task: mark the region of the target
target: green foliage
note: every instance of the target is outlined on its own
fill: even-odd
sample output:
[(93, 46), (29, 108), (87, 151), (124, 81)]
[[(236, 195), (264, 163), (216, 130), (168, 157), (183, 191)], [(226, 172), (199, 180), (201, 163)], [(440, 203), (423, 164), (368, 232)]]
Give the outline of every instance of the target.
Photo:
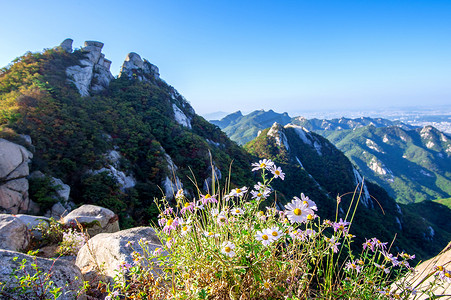
[(59, 190), (60, 186), (54, 184), (50, 176), (45, 176), (43, 177), (33, 177), (29, 178), (29, 193), (30, 199), (36, 202), (40, 206), (41, 212), (45, 212), (50, 209), (53, 205), (61, 200), (57, 192)]
[[(408, 203), (434, 199), (451, 195), (451, 173), (449, 175), (450, 157), (446, 151), (450, 144), (444, 134), (433, 128), (428, 129), (408, 130), (397, 127), (385, 127), (377, 128), (372, 125), (352, 130), (326, 130), (317, 132), (329, 139), (335, 145), (355, 164), (366, 178), (375, 182), (383, 187), (400, 203)], [(386, 174), (376, 173), (373, 168), (376, 164), (382, 168), (389, 170)]]
[[(259, 208), (263, 199), (246, 193), (236, 188), (230, 192), (226, 189), (224, 195), (202, 195), (198, 203), (190, 202), (179, 192), (177, 196), (177, 210), (172, 209), (164, 199), (158, 202), (160, 209), (159, 228), (154, 230), (163, 243), (162, 248), (155, 248), (143, 239), (136, 246), (130, 241), (127, 246), (133, 247), (134, 267), (125, 262), (118, 268), (114, 286), (107, 286), (110, 299), (132, 298), (137, 299), (329, 299), (382, 299), (405, 298), (416, 293), (428, 292), (431, 288), (413, 292), (408, 281), (396, 281), (409, 267), (408, 261), (414, 257), (403, 252), (394, 257), (389, 253), (387, 244), (376, 239), (366, 240), (359, 255), (354, 254), (350, 246), (354, 241), (354, 236), (347, 233), (350, 223), (342, 220), (334, 222), (327, 220), (321, 221), (314, 211), (317, 205), (302, 194), (302, 200), (296, 198), (286, 207), (283, 213), (272, 207), (260, 212)], [(271, 162), (265, 165), (262, 161), (255, 165), (263, 170), (260, 187), (256, 191), (268, 196), (269, 188), (276, 176), (267, 171)], [(351, 201), (350, 209), (355, 207)], [(155, 272), (160, 274), (156, 279)]]

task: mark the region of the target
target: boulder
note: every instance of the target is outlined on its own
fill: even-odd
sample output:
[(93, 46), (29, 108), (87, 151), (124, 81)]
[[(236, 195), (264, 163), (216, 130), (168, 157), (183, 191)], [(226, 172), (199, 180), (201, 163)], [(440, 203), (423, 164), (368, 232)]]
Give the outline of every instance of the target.
[(0, 181), (5, 181), (13, 179), (21, 178), (25, 177), (29, 175), (29, 171), (28, 164), (30, 160), (33, 156), (32, 153), (22, 146), (16, 144), (0, 138)]
[(62, 218), (67, 215), (71, 208), (69, 207), (64, 206), (62, 203), (58, 202), (59, 203), (55, 203), (52, 207), (45, 215), (46, 217), (53, 218), (56, 220), (58, 220)]
[(34, 228), (40, 224), (45, 228), (49, 228), (50, 220), (50, 219), (45, 217), (39, 216), (35, 216), (22, 214), (18, 214), (14, 216), (19, 220), (23, 222), (27, 227), (28, 231), (32, 233), (32, 234), (35, 238), (40, 239), (42, 238), (42, 235), (40, 231), (34, 230)]
[[(39, 280), (47, 281), (51, 280), (56, 288), (61, 287), (62, 295), (57, 299), (61, 300), (86, 299), (83, 295), (77, 297), (77, 293), (83, 286), (83, 277), (78, 267), (64, 260), (54, 260), (30, 256), (22, 253), (5, 250), (0, 250), (0, 261), (2, 262), (0, 266), (0, 280), (3, 284), (0, 293), (0, 299), (37, 299), (36, 295), (31, 289), (27, 291), (13, 289), (19, 286), (18, 280), (28, 274), (32, 276), (37, 273), (36, 269), (32, 265), (34, 262), (42, 273), (38, 276)], [(53, 297), (48, 291), (45, 295), (45, 299), (53, 299)], [(24, 259), (26, 260), (24, 269), (18, 269)], [(46, 279), (46, 274), (51, 274), (50, 278)], [(12, 275), (16, 275), (19, 279), (15, 279)], [(26, 281), (21, 285), (23, 286), (28, 282)], [(38, 291), (41, 293), (42, 289)]]
[(90, 237), (94, 237), (96, 235), (100, 233), (110, 233), (119, 231), (118, 217), (115, 213), (108, 209), (93, 205), (84, 205), (76, 209), (71, 212), (62, 219), (61, 222), (66, 225), (73, 225), (77, 223), (77, 221), (85, 227)]
[(29, 186), (27, 178), (20, 178), (22, 179), (10, 180), (5, 182), (4, 184), (0, 185), (0, 207), (7, 213), (16, 214), (22, 212), (28, 212), (30, 207), (30, 201), (28, 197), (28, 190)]
[(21, 212), (35, 212), (36, 206), (28, 199), (28, 181), (26, 178), (29, 174), (29, 169), (28, 164), (33, 156), (32, 153), (22, 146), (16, 144), (0, 138), (0, 209), (5, 212), (14, 214)]
[[(428, 289), (429, 287), (434, 281), (443, 283), (440, 285), (435, 284), (436, 288), (432, 290), (432, 293), (437, 296), (444, 295), (451, 295), (451, 284), (445, 282), (440, 279), (438, 267), (451, 272), (451, 241), (438, 255), (422, 263), (415, 267), (413, 274), (410, 274), (406, 279), (397, 283), (406, 283), (417, 290), (417, 294), (414, 299), (431, 299), (429, 295), (421, 294), (420, 291)], [(435, 275), (429, 276), (432, 272)], [(395, 289), (393, 285), (392, 289)]]
[[(107, 280), (111, 280), (116, 274), (120, 264), (124, 262), (133, 265), (132, 251), (136, 251), (142, 254), (142, 249), (138, 244), (141, 239), (145, 239), (148, 243), (149, 249), (151, 253), (157, 248), (161, 247), (161, 244), (153, 229), (149, 227), (137, 227), (113, 233), (105, 233), (99, 234), (89, 240), (80, 250), (77, 256), (76, 263), (86, 278), (99, 278), (99, 267), (102, 266), (102, 270), (101, 274), (105, 276)], [(126, 246), (129, 242), (133, 243), (133, 246)]]
[(6, 214), (0, 214), (0, 249), (10, 250), (15, 251), (19, 251), (23, 250), (28, 247), (30, 240), (30, 233), (28, 229), (26, 224), (18, 218), (12, 215)]

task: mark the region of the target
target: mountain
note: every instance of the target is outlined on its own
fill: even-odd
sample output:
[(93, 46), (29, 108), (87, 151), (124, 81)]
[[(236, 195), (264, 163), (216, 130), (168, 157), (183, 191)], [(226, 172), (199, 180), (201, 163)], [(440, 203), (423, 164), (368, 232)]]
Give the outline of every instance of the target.
[[(393, 121), (381, 118), (367, 118), (363, 117), (354, 119), (344, 118), (327, 120), (323, 119), (307, 119), (303, 117), (296, 117), (279, 123), (283, 125), (291, 123), (315, 132), (327, 138), (350, 158), (351, 162), (356, 165), (364, 177), (382, 186), (400, 203), (406, 203), (450, 197), (451, 193), (451, 145), (449, 136), (430, 126), (420, 127), (408, 125), (398, 121)], [(225, 130), (231, 139), (239, 143), (243, 141), (242, 136), (250, 137), (249, 133), (254, 136), (268, 124), (255, 121), (257, 114), (260, 119), (266, 114), (268, 118), (274, 115), (261, 111), (256, 111), (243, 117), (240, 113), (232, 114), (214, 123)], [(230, 134), (233, 127), (233, 136)]]
[[(319, 214), (323, 219), (327, 218), (334, 219), (337, 206), (337, 195), (340, 199), (338, 218), (345, 217), (356, 187), (361, 186), (360, 202), (354, 220), (354, 233), (359, 237), (376, 236), (387, 241), (392, 239), (397, 234), (395, 246), (401, 249), (407, 245), (409, 249), (413, 249), (420, 255), (426, 255), (432, 246), (438, 252), (451, 238), (451, 229), (447, 221), (451, 214), (451, 210), (437, 203), (429, 202), (414, 207), (396, 203), (382, 188), (368, 181), (363, 181), (362, 176), (347, 157), (330, 142), (323, 137), (300, 126), (292, 124), (282, 125), (275, 123), (269, 128), (264, 130), (253, 140), (245, 145), (245, 149), (258, 157), (270, 158), (280, 165), (286, 174), (286, 179), (282, 182), (275, 184), (276, 189), (283, 193), (283, 197), (289, 198), (304, 192), (318, 204)], [(363, 243), (364, 239), (356, 240)]]
[(333, 130), (315, 131), (327, 138), (346, 154), (362, 173), (362, 175), (384, 187), (399, 203), (419, 202), (425, 200), (432, 200), (440, 198), (447, 198), (451, 196), (451, 138), (431, 126), (409, 130), (397, 126), (383, 127), (377, 128), (371, 125), (351, 130), (331, 131)]
[[(176, 191), (181, 187), (190, 199), (198, 198), (200, 193), (217, 193), (217, 181), (223, 187), (229, 184), (231, 188), (245, 186), (251, 187), (258, 179), (251, 171), (251, 163), (260, 158), (270, 158), (282, 167), (287, 176), (285, 180), (273, 183), (278, 191), (275, 198), (268, 199), (266, 206), (276, 202), (280, 209), (293, 197), (304, 193), (317, 202), (321, 217), (334, 220), (338, 194), (340, 196), (339, 217), (345, 217), (355, 187), (362, 184), (362, 177), (346, 156), (326, 139), (297, 125), (271, 124), (255, 139), (246, 145), (247, 151), (228, 138), (219, 128), (197, 115), (187, 100), (161, 78), (157, 67), (135, 53), (128, 53), (117, 79), (110, 74), (110, 62), (102, 53), (103, 43), (89, 40), (82, 49), (72, 50), (72, 40), (66, 40), (58, 47), (39, 53), (27, 53), (0, 71), (0, 137), (23, 145), (33, 154), (31, 172), (43, 172), (46, 177), (20, 178), (30, 182), (29, 195), (41, 208), (60, 200), (49, 196), (55, 192), (54, 181), (63, 184), (75, 205), (87, 203), (106, 207), (118, 214), (122, 227), (141, 225), (155, 219), (159, 212), (153, 200), (165, 196), (169, 202)], [(363, 185), (360, 203), (352, 230), (359, 235), (360, 240), (376, 236), (388, 242), (398, 233), (395, 245), (400, 251), (404, 249), (426, 258), (442, 248), (451, 238), (439, 216), (447, 217), (440, 204), (428, 209), (441, 211), (430, 220), (415, 209), (409, 211), (396, 203), (377, 185), (367, 182)], [(287, 114), (260, 111), (253, 114), (250, 123), (264, 126), (274, 119), (291, 120)], [(231, 125), (243, 116), (238, 112), (223, 121)]]
[[(152, 199), (166, 196), (169, 200), (177, 190), (182, 187), (188, 195), (198, 195), (197, 183), (203, 193), (211, 187), (212, 167), (216, 178), (224, 185), (230, 165), (233, 161), (231, 178), (232, 184), (241, 185), (249, 183), (251, 157), (216, 127), (197, 115), (186, 99), (159, 77), (159, 69), (135, 53), (128, 54), (123, 64), (118, 78), (114, 78), (109, 70), (110, 62), (101, 51), (103, 43), (88, 40), (81, 49), (72, 51), (72, 40), (65, 40), (61, 46), (38, 53), (27, 53), (0, 71), (0, 137), (23, 144), (33, 152), (31, 171), (40, 171), (47, 175), (60, 179), (71, 187), (70, 197), (76, 204), (89, 203), (107, 207), (119, 214), (122, 225), (146, 224), (159, 213)], [(39, 203), (43, 190), (31, 191), (30, 195)]]
[(355, 129), (367, 126), (382, 127), (396, 126), (408, 130), (418, 128), (418, 127), (413, 126), (405, 124), (399, 121), (392, 121), (387, 119), (379, 118), (374, 118), (364, 117), (356, 118), (352, 119), (343, 117), (329, 120), (323, 119), (307, 119), (303, 117), (299, 116), (292, 119), (291, 123), (302, 126), (306, 128), (311, 131), (333, 131), (350, 129)]
[(272, 110), (267, 111), (259, 110), (244, 116), (240, 111), (230, 114), (219, 120), (211, 120), (210, 122), (216, 125), (224, 131), (230, 138), (238, 143), (238, 144), (243, 145), (256, 137), (259, 131), (269, 127), (275, 122), (282, 124), (290, 123), (291, 119), (286, 112), (281, 114), (275, 112)]

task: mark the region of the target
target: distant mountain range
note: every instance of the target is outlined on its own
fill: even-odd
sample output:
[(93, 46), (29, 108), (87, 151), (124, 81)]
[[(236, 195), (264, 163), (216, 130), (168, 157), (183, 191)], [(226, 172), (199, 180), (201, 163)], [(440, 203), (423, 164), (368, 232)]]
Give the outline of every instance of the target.
[(211, 120), (210, 122), (222, 129), (230, 138), (238, 143), (238, 144), (243, 145), (255, 138), (260, 130), (270, 127), (274, 122), (284, 125), (291, 121), (291, 117), (286, 113), (281, 114), (277, 113), (272, 110), (266, 111), (262, 110), (258, 110), (245, 115), (243, 115), (240, 110), (226, 116), (220, 120)]
[(364, 177), (373, 181), (384, 187), (399, 203), (407, 203), (451, 197), (451, 138), (447, 135), (430, 126), (422, 128), (405, 124), (399, 121), (393, 121), (381, 118), (358, 118), (354, 119), (344, 118), (327, 120), (313, 119), (308, 119), (301, 117), (289, 118), (286, 113), (280, 114), (271, 110), (267, 112), (259, 110), (244, 116), (239, 112), (231, 114), (218, 121), (210, 121), (222, 129), (234, 140), (241, 145), (258, 136), (258, 132), (270, 126), (269, 123), (274, 120), (282, 125), (292, 124), (300, 126), (308, 131), (313, 131), (327, 138), (351, 160), (358, 168)]

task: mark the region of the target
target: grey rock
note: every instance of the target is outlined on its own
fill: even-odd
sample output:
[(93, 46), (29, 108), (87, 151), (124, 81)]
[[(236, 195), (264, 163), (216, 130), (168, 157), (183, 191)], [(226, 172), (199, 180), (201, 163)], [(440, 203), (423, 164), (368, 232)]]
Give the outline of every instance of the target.
[(136, 53), (132, 52), (127, 55), (127, 56), (121, 68), (120, 72), (119, 77), (125, 76), (131, 79), (135, 77), (141, 81), (149, 81), (149, 78), (156, 80), (160, 79), (159, 69), (154, 65), (150, 63), (146, 60), (142, 60), (140, 56)]
[(32, 140), (30, 136), (28, 135), (20, 134), (20, 136), (28, 145), (32, 145)]
[[(19, 285), (18, 280), (13, 277), (14, 273), (20, 278), (28, 274), (32, 276), (37, 272), (31, 264), (35, 263), (42, 272), (38, 277), (44, 281), (46, 274), (51, 274), (50, 280), (52, 280), (56, 288), (61, 287), (62, 295), (57, 299), (61, 300), (86, 299), (86, 295), (81, 295), (77, 297), (77, 293), (83, 285), (83, 277), (79, 268), (65, 260), (54, 260), (43, 258), (30, 256), (22, 253), (5, 250), (0, 250), (0, 280), (3, 284), (3, 288), (0, 292), (0, 298), (5, 299), (35, 299), (36, 296), (31, 289), (26, 294), (18, 295), (18, 291), (11, 290)], [(25, 259), (26, 261), (24, 270), (13, 271), (19, 268), (20, 262)], [(48, 291), (45, 295), (45, 299), (53, 299), (53, 297)]]
[(128, 176), (123, 172), (115, 168), (115, 167), (111, 165), (107, 167), (109, 168), (104, 168), (91, 172), (94, 174), (100, 174), (98, 173), (106, 172), (116, 180), (119, 185), (121, 190), (124, 191), (124, 190), (135, 186), (136, 185), (136, 181), (134, 177), (130, 175)]
[(60, 45), (61, 48), (65, 51), (69, 53), (72, 53), (73, 49), (72, 51), (72, 46), (73, 40), (69, 38), (67, 39), (65, 39)]
[(85, 46), (81, 49), (85, 54), (85, 59), (81, 60), (79, 65), (71, 66), (66, 69), (66, 73), (69, 81), (75, 84), (81, 96), (85, 97), (90, 95), (90, 91), (95, 92), (101, 92), (108, 86), (110, 81), (114, 78), (110, 71), (111, 61), (107, 60), (101, 52), (103, 47), (103, 43), (96, 41), (86, 41)]
[(13, 214), (22, 213), (26, 213), (30, 211), (35, 213), (35, 207), (30, 205), (31, 201), (28, 196), (28, 180), (24, 178), (20, 178), (22, 179), (10, 180), (5, 182), (4, 184), (0, 185), (0, 206), (5, 212)]
[[(149, 251), (152, 252), (157, 248), (161, 247), (161, 244), (153, 229), (149, 227), (138, 227), (113, 233), (102, 233), (89, 240), (80, 250), (77, 256), (76, 264), (80, 269), (86, 278), (98, 278), (100, 273), (105, 276), (107, 280), (111, 280), (117, 273), (119, 265), (124, 262), (133, 265), (132, 251), (136, 251), (143, 255), (142, 248), (137, 244), (141, 239), (145, 239), (148, 243)], [(126, 246), (128, 242), (134, 243), (133, 247)], [(104, 266), (100, 272), (99, 266)]]
[(62, 218), (67, 215), (70, 211), (70, 209), (66, 208), (62, 203), (58, 202), (53, 205), (49, 212), (46, 213), (46, 216), (50, 217), (48, 218), (53, 218), (57, 220), (61, 219)]
[(103, 233), (109, 233), (116, 232), (120, 230), (117, 215), (110, 210), (99, 206), (91, 205), (82, 205), (82, 206), (74, 210), (64, 217), (60, 222), (67, 225), (77, 223), (77, 221), (81, 224), (85, 226), (90, 237), (93, 237), (98, 234)]
[(10, 180), (17, 178), (25, 177), (29, 175), (28, 163), (33, 156), (31, 152), (30, 152), (22, 146), (16, 144), (0, 138), (0, 181)]
[(5, 214), (0, 214), (0, 249), (10, 250), (15, 251), (20, 251), (28, 247), (30, 239), (30, 233), (28, 229), (26, 224), (18, 218), (11, 215)]
[(39, 216), (35, 216), (22, 214), (18, 214), (14, 216), (21, 221), (26, 225), (28, 230), (33, 236), (34, 237), (38, 239), (38, 240), (42, 238), (42, 234), (39, 230), (34, 230), (34, 228), (40, 224), (42, 224), (41, 226), (44, 228), (49, 228), (50, 219), (45, 217)]
[[(431, 291), (433, 295), (438, 296), (443, 295), (447, 295), (451, 294), (451, 285), (446, 283), (443, 285), (434, 284), (434, 281), (438, 280), (436, 276), (430, 276), (428, 275), (435, 272), (438, 273), (436, 267), (444, 267), (445, 270), (449, 270), (449, 264), (451, 260), (451, 241), (438, 255), (428, 260), (423, 262), (415, 267), (414, 271), (410, 273), (399, 281), (398, 284), (405, 284), (409, 286), (414, 287), (417, 292), (415, 299), (431, 299), (430, 295), (421, 293), (421, 291), (429, 290), (432, 284), (434, 287), (432, 291)], [(391, 287), (394, 288), (394, 285)]]

